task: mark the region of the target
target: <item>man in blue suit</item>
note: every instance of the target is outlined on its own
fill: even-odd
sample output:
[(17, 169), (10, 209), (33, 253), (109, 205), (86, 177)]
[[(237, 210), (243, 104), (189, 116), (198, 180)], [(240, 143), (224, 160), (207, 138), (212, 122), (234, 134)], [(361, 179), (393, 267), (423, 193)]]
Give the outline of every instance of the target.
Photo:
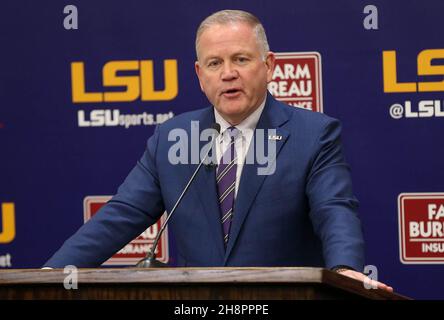
[[(63, 245), (45, 265), (49, 267), (63, 267), (68, 264), (80, 267), (97, 267), (159, 219), (163, 212), (171, 210), (197, 165), (188, 161), (194, 155), (186, 154), (177, 164), (177, 150), (182, 151), (193, 144), (193, 131), (200, 133), (216, 122), (220, 124), (220, 134), (215, 141), (215, 157), (219, 165), (201, 170), (168, 225), (177, 242), (177, 265), (182, 266), (313, 266), (330, 268), (363, 281), (364, 245), (360, 222), (357, 215), (358, 202), (353, 195), (349, 167), (345, 162), (341, 146), (339, 122), (325, 115), (288, 106), (275, 100), (267, 91), (267, 83), (271, 81), (275, 57), (269, 50), (264, 29), (257, 18), (247, 12), (226, 10), (214, 14), (203, 21), (198, 30), (196, 40), (197, 61), (195, 67), (201, 88), (211, 103), (211, 107), (179, 115), (157, 127), (153, 136), (149, 138), (145, 153), (120, 187), (116, 195), (87, 223)], [(270, 153), (265, 169), (263, 159), (256, 151), (262, 148), (263, 154)], [(198, 153), (208, 141), (198, 141)], [(386, 285), (378, 282), (378, 287), (391, 291)]]

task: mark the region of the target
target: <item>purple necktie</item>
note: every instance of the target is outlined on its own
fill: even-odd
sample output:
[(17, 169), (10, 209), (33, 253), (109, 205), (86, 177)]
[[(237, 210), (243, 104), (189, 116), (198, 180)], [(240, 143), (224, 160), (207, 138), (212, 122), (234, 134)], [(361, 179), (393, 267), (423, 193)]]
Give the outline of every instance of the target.
[(233, 212), (236, 180), (237, 160), (235, 149), (235, 140), (239, 130), (234, 127), (230, 127), (226, 130), (230, 137), (230, 144), (224, 153), (221, 159), (217, 170), (216, 177), (221, 218), (223, 230), (224, 241), (225, 249), (228, 242), (231, 223)]

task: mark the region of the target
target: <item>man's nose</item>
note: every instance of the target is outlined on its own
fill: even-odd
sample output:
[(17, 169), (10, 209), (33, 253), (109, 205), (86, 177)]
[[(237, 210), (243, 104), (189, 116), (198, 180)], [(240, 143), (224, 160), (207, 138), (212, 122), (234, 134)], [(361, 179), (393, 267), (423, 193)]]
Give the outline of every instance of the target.
[(237, 78), (239, 74), (236, 68), (233, 64), (229, 63), (225, 63), (223, 67), (222, 73), (221, 76), (222, 80), (227, 81), (229, 81)]

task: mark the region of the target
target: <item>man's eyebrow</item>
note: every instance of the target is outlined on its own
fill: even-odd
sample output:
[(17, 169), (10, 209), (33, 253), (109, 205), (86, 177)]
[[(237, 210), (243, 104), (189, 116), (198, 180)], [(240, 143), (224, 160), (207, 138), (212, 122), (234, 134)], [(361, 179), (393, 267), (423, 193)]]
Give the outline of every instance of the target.
[(203, 60), (206, 61), (214, 59), (220, 59), (220, 57), (215, 55), (212, 55), (207, 57)]
[(246, 51), (241, 51), (237, 52), (231, 56), (236, 56), (243, 55), (250, 56), (254, 55), (250, 52)]
[[(252, 53), (247, 51), (241, 50), (242, 51), (238, 51), (232, 54), (231, 57), (235, 57), (243, 55), (248, 56), (253, 56), (253, 54)], [(208, 62), (210, 60), (217, 59), (221, 59), (221, 57), (217, 55), (211, 55), (209, 56), (204, 58), (203, 61), (204, 62)]]
[(205, 64), (209, 62), (210, 60), (219, 59), (220, 59), (220, 57), (215, 55), (211, 55), (207, 57), (203, 57), (201, 61), (202, 61), (203, 64)]

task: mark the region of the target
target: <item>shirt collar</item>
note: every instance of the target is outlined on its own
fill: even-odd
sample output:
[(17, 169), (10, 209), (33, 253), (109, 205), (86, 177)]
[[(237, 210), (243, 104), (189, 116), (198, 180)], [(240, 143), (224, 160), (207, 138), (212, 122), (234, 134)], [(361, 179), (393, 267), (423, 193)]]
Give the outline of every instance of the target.
[[(263, 101), (257, 109), (239, 124), (235, 127), (242, 133), (246, 131), (244, 130), (253, 130), (255, 129), (264, 108), (265, 107), (266, 97), (265, 97)], [(227, 129), (232, 126), (232, 125), (225, 120), (217, 110), (216, 108), (213, 108), (214, 110), (215, 121), (220, 124), (221, 128), (220, 133), (224, 134)]]

